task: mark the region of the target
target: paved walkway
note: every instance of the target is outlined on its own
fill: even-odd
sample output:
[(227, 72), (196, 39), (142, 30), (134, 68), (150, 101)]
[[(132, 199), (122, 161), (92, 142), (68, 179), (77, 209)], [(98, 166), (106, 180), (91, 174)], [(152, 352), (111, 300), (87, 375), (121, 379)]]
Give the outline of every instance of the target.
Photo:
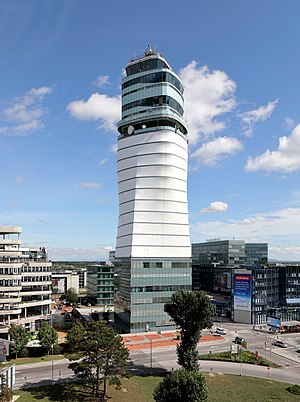
[[(168, 332), (159, 334), (155, 333), (132, 334), (124, 335), (123, 340), (126, 346), (130, 350), (134, 350), (147, 349), (157, 347), (172, 346), (176, 346), (180, 341), (179, 337), (179, 333), (174, 331), (175, 332)], [(199, 342), (216, 341), (223, 339), (223, 337), (216, 335), (204, 335), (200, 338)]]

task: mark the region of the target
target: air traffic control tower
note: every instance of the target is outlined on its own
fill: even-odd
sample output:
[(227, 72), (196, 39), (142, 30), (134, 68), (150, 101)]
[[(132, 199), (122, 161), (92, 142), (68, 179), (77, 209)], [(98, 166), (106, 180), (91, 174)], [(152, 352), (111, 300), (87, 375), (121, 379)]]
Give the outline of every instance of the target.
[(132, 59), (126, 66), (126, 76), (122, 81), (122, 118), (118, 125), (118, 171), (119, 217), (115, 258), (115, 271), (117, 275), (117, 303), (115, 311), (116, 325), (123, 332), (161, 331), (174, 329), (174, 325), (164, 310), (164, 305), (174, 291), (181, 289), (191, 289), (191, 251), (189, 227), (187, 193), (187, 171), (188, 149), (187, 128), (183, 116), (184, 112), (183, 89), (182, 83), (163, 56), (155, 51), (148, 44), (148, 49), (143, 56)]

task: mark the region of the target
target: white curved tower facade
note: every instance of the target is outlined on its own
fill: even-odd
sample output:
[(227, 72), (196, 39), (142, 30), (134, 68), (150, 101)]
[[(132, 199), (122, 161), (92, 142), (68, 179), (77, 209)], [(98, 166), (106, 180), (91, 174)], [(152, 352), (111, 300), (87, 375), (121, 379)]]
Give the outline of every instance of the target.
[[(187, 189), (187, 169), (188, 151), (187, 128), (184, 120), (183, 89), (181, 82), (168, 63), (159, 53), (151, 51), (150, 46), (143, 56), (131, 60), (126, 67), (126, 76), (122, 82), (122, 120), (117, 124), (120, 135), (118, 139), (118, 168), (119, 218), (115, 259), (115, 263), (120, 281), (118, 296), (120, 305), (124, 307), (123, 318), (123, 328), (121, 323), (120, 328), (127, 332), (140, 332), (146, 329), (154, 330), (170, 328), (169, 318), (163, 311), (164, 304), (175, 290), (191, 288), (191, 251), (188, 214)], [(143, 298), (137, 297), (138, 293), (143, 293)]]

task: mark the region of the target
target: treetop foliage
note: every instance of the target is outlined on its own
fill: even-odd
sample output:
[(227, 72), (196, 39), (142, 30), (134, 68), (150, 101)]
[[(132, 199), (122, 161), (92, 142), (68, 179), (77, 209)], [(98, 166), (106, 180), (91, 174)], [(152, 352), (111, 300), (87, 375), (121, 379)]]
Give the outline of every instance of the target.
[(17, 356), (22, 349), (24, 349), (29, 339), (29, 334), (27, 330), (21, 325), (11, 324), (9, 331), (10, 339), (10, 352), (15, 353), (17, 359)]
[(130, 363), (129, 356), (129, 352), (122, 341), (122, 337), (112, 329), (106, 326), (106, 322), (100, 321), (98, 322), (91, 322), (84, 326), (79, 322), (75, 322), (67, 336), (67, 350), (66, 357), (73, 362), (69, 366), (79, 378), (92, 387), (95, 396), (99, 396), (100, 384), (103, 383), (102, 398), (106, 397), (107, 383), (114, 384), (118, 387), (121, 385), (119, 377), (127, 376), (126, 366)]
[(44, 321), (43, 321), (38, 331), (38, 338), (42, 347), (46, 349), (49, 354), (50, 349), (56, 344), (58, 338), (57, 331), (48, 323)]
[(154, 391), (153, 397), (156, 402), (202, 402), (207, 400), (208, 395), (208, 391), (205, 379), (203, 375), (198, 371), (187, 371), (184, 369), (179, 369), (169, 373)]
[(172, 294), (171, 300), (164, 305), (164, 311), (168, 313), (180, 330), (181, 336), (181, 343), (177, 345), (178, 363), (184, 368), (189, 371), (193, 371), (199, 369), (198, 358), (198, 353), (196, 349), (197, 343), (201, 335), (201, 330), (205, 328), (210, 328), (212, 324), (212, 317), (214, 310), (210, 300), (205, 291), (188, 291), (180, 290)]

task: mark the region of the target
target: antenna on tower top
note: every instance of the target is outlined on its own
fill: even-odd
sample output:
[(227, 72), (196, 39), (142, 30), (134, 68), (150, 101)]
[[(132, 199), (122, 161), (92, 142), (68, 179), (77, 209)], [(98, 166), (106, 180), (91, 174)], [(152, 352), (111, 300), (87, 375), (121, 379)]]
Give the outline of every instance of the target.
[(154, 53), (151, 47), (150, 43), (148, 43), (147, 48), (147, 50), (145, 52), (145, 56), (150, 56), (148, 55), (154, 54)]

